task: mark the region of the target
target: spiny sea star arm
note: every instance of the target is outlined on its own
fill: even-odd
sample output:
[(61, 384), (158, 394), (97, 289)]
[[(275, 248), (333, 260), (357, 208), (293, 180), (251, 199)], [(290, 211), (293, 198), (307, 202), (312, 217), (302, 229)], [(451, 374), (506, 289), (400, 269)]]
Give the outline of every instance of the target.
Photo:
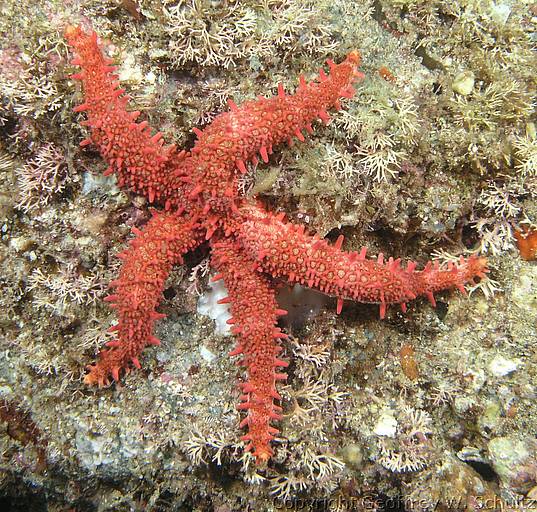
[(135, 123), (141, 112), (127, 110), (128, 97), (124, 95), (124, 89), (120, 89), (115, 66), (111, 65), (113, 60), (104, 56), (97, 42), (97, 34), (93, 31), (87, 34), (80, 27), (68, 26), (65, 30), (65, 36), (70, 46), (78, 54), (71, 63), (81, 67), (81, 71), (71, 76), (81, 81), (84, 89), (84, 102), (74, 109), (78, 112), (85, 111), (88, 119), (82, 123), (91, 129), (91, 136), (81, 142), (81, 147), (94, 143), (109, 166), (105, 174), (117, 173), (119, 186), (127, 186), (138, 193), (145, 195), (152, 202), (156, 199), (166, 199), (171, 187), (171, 180), (175, 179), (174, 172), (175, 167), (186, 156), (184, 152), (177, 153), (174, 145), (163, 147), (162, 136), (159, 132), (152, 136), (147, 122)]
[(155, 213), (142, 232), (134, 228), (137, 237), (130, 242), (130, 246), (118, 255), (124, 262), (118, 279), (110, 284), (115, 289), (115, 293), (106, 298), (118, 312), (118, 324), (110, 329), (118, 333), (116, 340), (107, 343), (108, 349), (100, 352), (97, 363), (88, 367), (89, 371), (84, 380), (86, 384), (108, 385), (110, 375), (117, 382), (121, 369), (128, 370), (131, 363), (140, 369), (139, 355), (147, 345), (158, 345), (159, 341), (152, 334), (154, 321), (165, 316), (155, 311), (159, 302), (166, 279), (173, 265), (182, 262), (182, 255), (197, 246), (202, 239), (202, 232), (193, 220), (177, 213)]
[(341, 108), (340, 99), (354, 96), (353, 82), (363, 79), (364, 75), (356, 69), (360, 62), (360, 52), (352, 51), (340, 65), (328, 60), (330, 71), (328, 75), (321, 69), (318, 81), (307, 83), (301, 75), (298, 88), (295, 94), (287, 94), (280, 83), (277, 96), (270, 98), (259, 97), (255, 100), (246, 102), (239, 107), (233, 101), (229, 101), (230, 111), (220, 114), (204, 130), (194, 129), (198, 138), (192, 150), (192, 157), (196, 163), (193, 167), (192, 181), (197, 185), (192, 195), (204, 193), (208, 196), (224, 195), (232, 198), (238, 194), (233, 186), (236, 176), (247, 172), (245, 162), (252, 160), (257, 163), (257, 154), (266, 163), (274, 145), (288, 141), (291, 145), (293, 138), (304, 141), (304, 131), (311, 133), (313, 120), (320, 119), (326, 123), (329, 121), (328, 108)]
[(483, 277), (487, 271), (487, 262), (485, 258), (473, 256), (467, 259), (461, 257), (460, 262), (442, 267), (436, 262), (427, 264), (423, 270), (417, 271), (415, 262), (410, 262), (403, 269), (399, 259), (389, 258), (386, 262), (381, 252), (376, 259), (367, 259), (365, 246), (360, 252), (346, 252), (341, 249), (343, 239), (341, 235), (333, 246), (325, 240), (305, 233), (304, 227), (284, 222), (282, 218), (266, 212), (258, 207), (250, 207), (245, 220), (239, 227), (238, 239), (249, 255), (260, 263), (262, 269), (274, 277), (281, 276), (292, 282), (297, 282), (338, 298), (338, 313), (341, 309), (343, 298), (355, 301), (380, 304), (380, 317), (384, 318), (387, 304), (400, 303), (404, 311), (407, 302), (423, 294), (435, 305), (434, 292), (455, 287), (464, 292), (464, 285), (476, 277)]
[(278, 316), (287, 312), (278, 309), (274, 291), (267, 278), (256, 271), (257, 264), (246, 257), (236, 242), (227, 240), (213, 243), (212, 264), (220, 273), (217, 277), (223, 279), (230, 295), (219, 303), (230, 303), (232, 318), (227, 322), (233, 325), (232, 331), (238, 338), (238, 343), (231, 355), (243, 354), (242, 364), (248, 368), (248, 380), (241, 385), (243, 394), (238, 408), (248, 412), (240, 427), (248, 427), (248, 433), (241, 438), (248, 443), (246, 449), (251, 450), (258, 461), (267, 461), (272, 454), (270, 442), (278, 430), (271, 426), (271, 421), (280, 419), (281, 408), (274, 404), (274, 400), (281, 398), (276, 389), (276, 381), (286, 379), (286, 374), (277, 371), (282, 367), (287, 367), (287, 363), (277, 358), (281, 350), (278, 339), (286, 337), (276, 325)]

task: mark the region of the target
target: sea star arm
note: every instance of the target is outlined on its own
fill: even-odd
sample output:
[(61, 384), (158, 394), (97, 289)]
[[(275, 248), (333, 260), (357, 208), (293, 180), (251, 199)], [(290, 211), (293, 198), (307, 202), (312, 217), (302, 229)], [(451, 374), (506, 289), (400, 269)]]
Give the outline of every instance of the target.
[(232, 318), (227, 322), (233, 325), (232, 332), (238, 337), (238, 343), (231, 355), (243, 354), (242, 364), (248, 368), (248, 380), (241, 385), (243, 394), (238, 409), (247, 411), (247, 416), (241, 423), (241, 427), (248, 427), (248, 433), (241, 438), (248, 443), (246, 449), (251, 450), (258, 461), (267, 461), (273, 453), (269, 443), (278, 430), (270, 425), (271, 421), (280, 419), (281, 408), (274, 404), (274, 400), (281, 398), (276, 389), (276, 381), (286, 379), (286, 374), (279, 372), (279, 368), (288, 367), (287, 363), (277, 358), (281, 350), (278, 339), (286, 337), (276, 325), (278, 316), (287, 312), (279, 310), (275, 298), (275, 293), (268, 279), (256, 270), (257, 264), (248, 259), (234, 241), (225, 240), (212, 244), (212, 264), (220, 273), (216, 278), (223, 278), (229, 295), (219, 303), (230, 303)]
[(341, 235), (333, 246), (325, 240), (305, 233), (304, 227), (284, 222), (282, 218), (266, 212), (259, 207), (251, 206), (244, 222), (240, 224), (238, 239), (249, 255), (260, 263), (261, 269), (275, 277), (283, 276), (290, 282), (297, 282), (338, 298), (338, 313), (341, 309), (344, 298), (354, 301), (379, 304), (381, 319), (385, 316), (387, 304), (400, 303), (404, 311), (407, 302), (421, 295), (425, 296), (435, 305), (434, 293), (444, 289), (457, 288), (464, 292), (464, 284), (476, 277), (483, 277), (487, 271), (486, 258), (473, 256), (467, 259), (461, 257), (459, 262), (442, 267), (436, 262), (427, 264), (423, 270), (416, 270), (416, 263), (410, 261), (404, 269), (398, 259), (385, 259), (382, 253), (375, 259), (366, 259), (366, 247), (359, 252), (348, 252), (341, 249), (343, 239)]
[(287, 94), (280, 83), (277, 96), (271, 98), (259, 97), (255, 100), (246, 102), (239, 107), (233, 101), (229, 101), (230, 110), (219, 115), (204, 130), (194, 129), (197, 139), (192, 150), (192, 158), (195, 164), (191, 165), (191, 180), (197, 185), (192, 191), (192, 196), (205, 193), (205, 199), (218, 196), (237, 197), (235, 178), (248, 171), (244, 162), (252, 160), (256, 164), (258, 155), (267, 163), (274, 146), (287, 141), (291, 145), (293, 138), (304, 141), (304, 131), (311, 133), (313, 120), (320, 119), (326, 123), (329, 121), (328, 109), (333, 108), (340, 109), (340, 99), (352, 97), (354, 93), (353, 82), (363, 79), (364, 75), (356, 69), (360, 62), (360, 52), (352, 51), (342, 63), (338, 64), (328, 61), (331, 73), (327, 74), (321, 69), (318, 81), (307, 83), (301, 75), (296, 94)]
[(127, 370), (131, 364), (139, 368), (140, 364), (138, 358), (146, 345), (158, 345), (159, 341), (153, 335), (153, 325), (156, 320), (165, 316), (156, 311), (166, 279), (172, 266), (182, 262), (182, 255), (197, 246), (202, 239), (202, 232), (193, 220), (178, 213), (155, 213), (142, 231), (134, 230), (137, 236), (126, 250), (118, 255), (124, 262), (118, 279), (110, 284), (116, 292), (106, 298), (118, 312), (118, 324), (110, 329), (118, 334), (115, 340), (107, 343), (108, 349), (101, 351), (97, 363), (88, 367), (89, 371), (84, 380), (88, 384), (107, 385), (111, 375), (117, 382), (121, 369)]
[(81, 81), (84, 89), (84, 102), (74, 109), (78, 112), (85, 111), (88, 119), (82, 123), (91, 129), (90, 137), (82, 141), (80, 145), (85, 146), (91, 143), (96, 145), (109, 167), (105, 174), (117, 173), (119, 186), (126, 185), (134, 191), (145, 196), (152, 202), (156, 199), (168, 199), (168, 195), (173, 186), (172, 181), (178, 182), (174, 171), (186, 154), (176, 152), (174, 145), (163, 147), (161, 133), (152, 134), (147, 122), (135, 123), (141, 112), (127, 110), (128, 97), (124, 95), (124, 89), (120, 89), (115, 66), (111, 65), (113, 60), (104, 56), (97, 42), (97, 34), (93, 31), (87, 34), (79, 27), (68, 26), (65, 31), (65, 36), (70, 46), (78, 54), (71, 63), (81, 67), (81, 71), (71, 76)]

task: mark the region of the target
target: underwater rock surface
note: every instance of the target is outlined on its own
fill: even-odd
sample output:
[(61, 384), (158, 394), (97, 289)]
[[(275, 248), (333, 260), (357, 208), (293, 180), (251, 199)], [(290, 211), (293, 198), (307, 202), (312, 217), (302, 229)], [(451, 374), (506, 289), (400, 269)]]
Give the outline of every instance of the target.
[[(510, 509), (537, 495), (536, 266), (520, 258), (513, 233), (536, 228), (537, 152), (534, 103), (536, 60), (533, 52), (537, 15), (535, 3), (479, 0), (281, 1), (105, 1), (41, 2), (5, 0), (0, 7), (0, 258), (2, 265), (0, 304), (0, 496), (11, 510), (129, 511), (134, 510), (273, 510), (285, 504), (331, 510), (477, 510), (485, 504)], [(192, 146), (191, 126), (205, 126), (233, 100), (238, 104), (260, 95), (274, 95), (279, 81), (292, 91), (301, 72), (310, 79), (327, 57), (339, 61), (353, 48), (361, 51), (366, 79), (328, 126), (318, 125), (306, 142), (283, 148), (243, 176), (241, 191), (287, 213), (290, 219), (333, 241), (343, 233), (349, 250), (368, 245), (370, 251), (422, 262), (433, 257), (443, 262), (476, 252), (488, 257), (492, 273), (466, 297), (455, 292), (438, 295), (436, 309), (425, 301), (414, 301), (406, 315), (392, 307), (382, 321), (375, 306), (347, 304), (339, 317), (334, 300), (320, 301), (281, 290), (286, 309), (298, 312), (286, 326), (283, 357), (291, 362), (288, 381), (281, 386), (283, 416), (273, 458), (267, 466), (256, 465), (238, 438), (237, 383), (242, 374), (228, 354), (233, 345), (198, 308), (199, 295), (208, 291), (207, 250), (202, 247), (171, 273), (160, 309), (169, 316), (156, 325), (162, 346), (144, 351), (143, 367), (107, 389), (90, 389), (82, 383), (85, 367), (107, 340), (115, 315), (102, 300), (120, 265), (114, 256), (124, 248), (132, 227), (142, 227), (150, 217), (144, 200), (119, 190), (95, 151), (78, 147), (85, 133), (72, 109), (82, 97), (68, 74), (74, 72), (62, 34), (67, 23), (93, 26), (120, 67), (120, 76), (135, 106), (180, 147)]]

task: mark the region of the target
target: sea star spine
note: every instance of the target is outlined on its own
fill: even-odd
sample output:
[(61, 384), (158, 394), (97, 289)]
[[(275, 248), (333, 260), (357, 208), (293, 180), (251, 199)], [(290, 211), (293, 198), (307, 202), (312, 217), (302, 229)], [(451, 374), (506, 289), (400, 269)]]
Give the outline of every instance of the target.
[(458, 263), (440, 267), (438, 262), (429, 262), (422, 271), (416, 270), (417, 264), (411, 260), (404, 269), (398, 259), (385, 259), (381, 252), (375, 259), (367, 259), (365, 246), (360, 252), (346, 252), (341, 249), (343, 241), (342, 235), (333, 246), (325, 240), (305, 233), (304, 227), (285, 222), (259, 208), (249, 207), (248, 215), (240, 228), (239, 240), (252, 258), (260, 262), (262, 270), (276, 277), (285, 277), (288, 282), (297, 282), (338, 298), (338, 313), (341, 309), (344, 299), (380, 305), (380, 317), (384, 318), (387, 304), (400, 303), (404, 311), (407, 302), (421, 295), (425, 296), (435, 305), (434, 293), (444, 289), (457, 288), (464, 293), (464, 285), (476, 277), (484, 277), (487, 270), (487, 259), (473, 256), (467, 259), (461, 257)]
[(212, 264), (219, 273), (217, 277), (223, 279), (229, 295), (219, 303), (230, 303), (232, 318), (227, 322), (233, 325), (232, 332), (238, 337), (238, 343), (230, 355), (242, 355), (243, 359), (240, 363), (248, 368), (248, 380), (241, 384), (243, 394), (238, 409), (247, 411), (247, 416), (241, 423), (241, 427), (248, 427), (248, 433), (241, 438), (247, 442), (246, 450), (251, 450), (258, 461), (266, 461), (273, 453), (270, 442), (279, 430), (271, 426), (271, 421), (280, 419), (281, 407), (274, 404), (274, 400), (281, 398), (276, 389), (276, 381), (285, 380), (287, 376), (279, 370), (289, 365), (277, 357), (282, 349), (277, 340), (286, 337), (276, 325), (278, 316), (287, 312), (279, 309), (275, 297), (275, 292), (268, 279), (257, 271), (257, 265), (242, 254), (240, 248), (235, 242), (223, 241), (212, 245)]
[(159, 341), (153, 335), (153, 325), (156, 320), (165, 316), (156, 311), (166, 279), (172, 266), (182, 262), (182, 255), (195, 247), (202, 238), (195, 221), (176, 213), (155, 213), (142, 231), (135, 229), (137, 237), (131, 241), (127, 249), (118, 255), (124, 262), (118, 279), (110, 284), (116, 291), (105, 299), (118, 311), (118, 324), (110, 329), (116, 333), (116, 339), (107, 343), (108, 349), (100, 352), (97, 364), (88, 366), (89, 371), (84, 380), (86, 384), (108, 385), (110, 376), (117, 381), (122, 369), (128, 370), (131, 364), (140, 369), (139, 355), (147, 345), (158, 345)]

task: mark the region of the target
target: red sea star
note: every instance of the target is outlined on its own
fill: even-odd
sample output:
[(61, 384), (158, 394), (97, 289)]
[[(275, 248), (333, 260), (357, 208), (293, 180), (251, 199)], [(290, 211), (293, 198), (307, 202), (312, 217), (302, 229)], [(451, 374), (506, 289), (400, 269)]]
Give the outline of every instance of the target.
[(340, 98), (354, 95), (351, 84), (364, 78), (356, 69), (360, 61), (359, 52), (351, 52), (340, 65), (329, 61), (330, 76), (321, 71), (317, 82), (307, 83), (301, 76), (297, 93), (287, 95), (280, 84), (277, 97), (267, 99), (262, 97), (238, 107), (230, 100), (230, 111), (221, 114), (203, 130), (194, 129), (197, 139), (191, 151), (178, 152), (174, 146), (163, 146), (161, 133), (152, 136), (146, 122), (135, 123), (140, 113), (127, 111), (128, 99), (119, 85), (111, 59), (104, 56), (99, 48), (96, 32), (86, 33), (79, 27), (69, 26), (64, 34), (77, 55), (73, 63), (83, 69), (73, 77), (82, 81), (85, 99), (75, 110), (86, 112), (88, 119), (82, 123), (90, 128), (91, 134), (80, 145), (95, 144), (110, 167), (105, 173), (117, 173), (119, 184), (147, 197), (150, 203), (164, 204), (164, 211), (155, 211), (143, 231), (134, 230), (137, 236), (119, 257), (124, 261), (119, 277), (112, 285), (116, 292), (107, 298), (118, 311), (117, 338), (102, 351), (96, 364), (90, 366), (84, 382), (101, 386), (108, 384), (110, 376), (117, 381), (121, 370), (140, 366), (138, 358), (145, 346), (160, 344), (152, 334), (154, 321), (164, 316), (156, 311), (166, 278), (173, 265), (182, 262), (182, 256), (205, 240), (210, 240), (213, 266), (224, 281), (230, 295), (221, 303), (230, 303), (233, 329), (239, 343), (230, 355), (243, 355), (242, 364), (248, 368), (248, 380), (241, 385), (243, 394), (238, 409), (248, 411), (240, 426), (249, 430), (243, 439), (258, 461), (266, 461), (273, 453), (270, 443), (277, 431), (270, 423), (280, 418), (281, 408), (273, 402), (280, 399), (275, 383), (287, 376), (277, 370), (289, 364), (277, 358), (281, 349), (278, 339), (287, 337), (277, 326), (277, 317), (286, 312), (278, 309), (271, 278), (282, 277), (291, 283), (298, 282), (338, 298), (337, 309), (339, 313), (344, 299), (380, 304), (380, 316), (384, 317), (387, 304), (399, 303), (404, 310), (408, 301), (425, 294), (434, 305), (434, 291), (455, 287), (464, 292), (464, 284), (487, 271), (485, 258), (472, 257), (443, 269), (430, 263), (420, 272), (412, 261), (404, 269), (397, 258), (385, 261), (381, 253), (376, 259), (367, 259), (365, 247), (359, 252), (342, 251), (342, 235), (333, 246), (323, 239), (305, 233), (304, 227), (291, 224), (263, 209), (261, 205), (238, 195), (237, 180), (246, 170), (245, 162), (257, 159), (257, 153), (266, 163), (275, 145), (296, 138), (304, 140), (302, 130), (312, 131), (311, 123), (318, 118), (328, 123), (327, 108), (340, 108)]

